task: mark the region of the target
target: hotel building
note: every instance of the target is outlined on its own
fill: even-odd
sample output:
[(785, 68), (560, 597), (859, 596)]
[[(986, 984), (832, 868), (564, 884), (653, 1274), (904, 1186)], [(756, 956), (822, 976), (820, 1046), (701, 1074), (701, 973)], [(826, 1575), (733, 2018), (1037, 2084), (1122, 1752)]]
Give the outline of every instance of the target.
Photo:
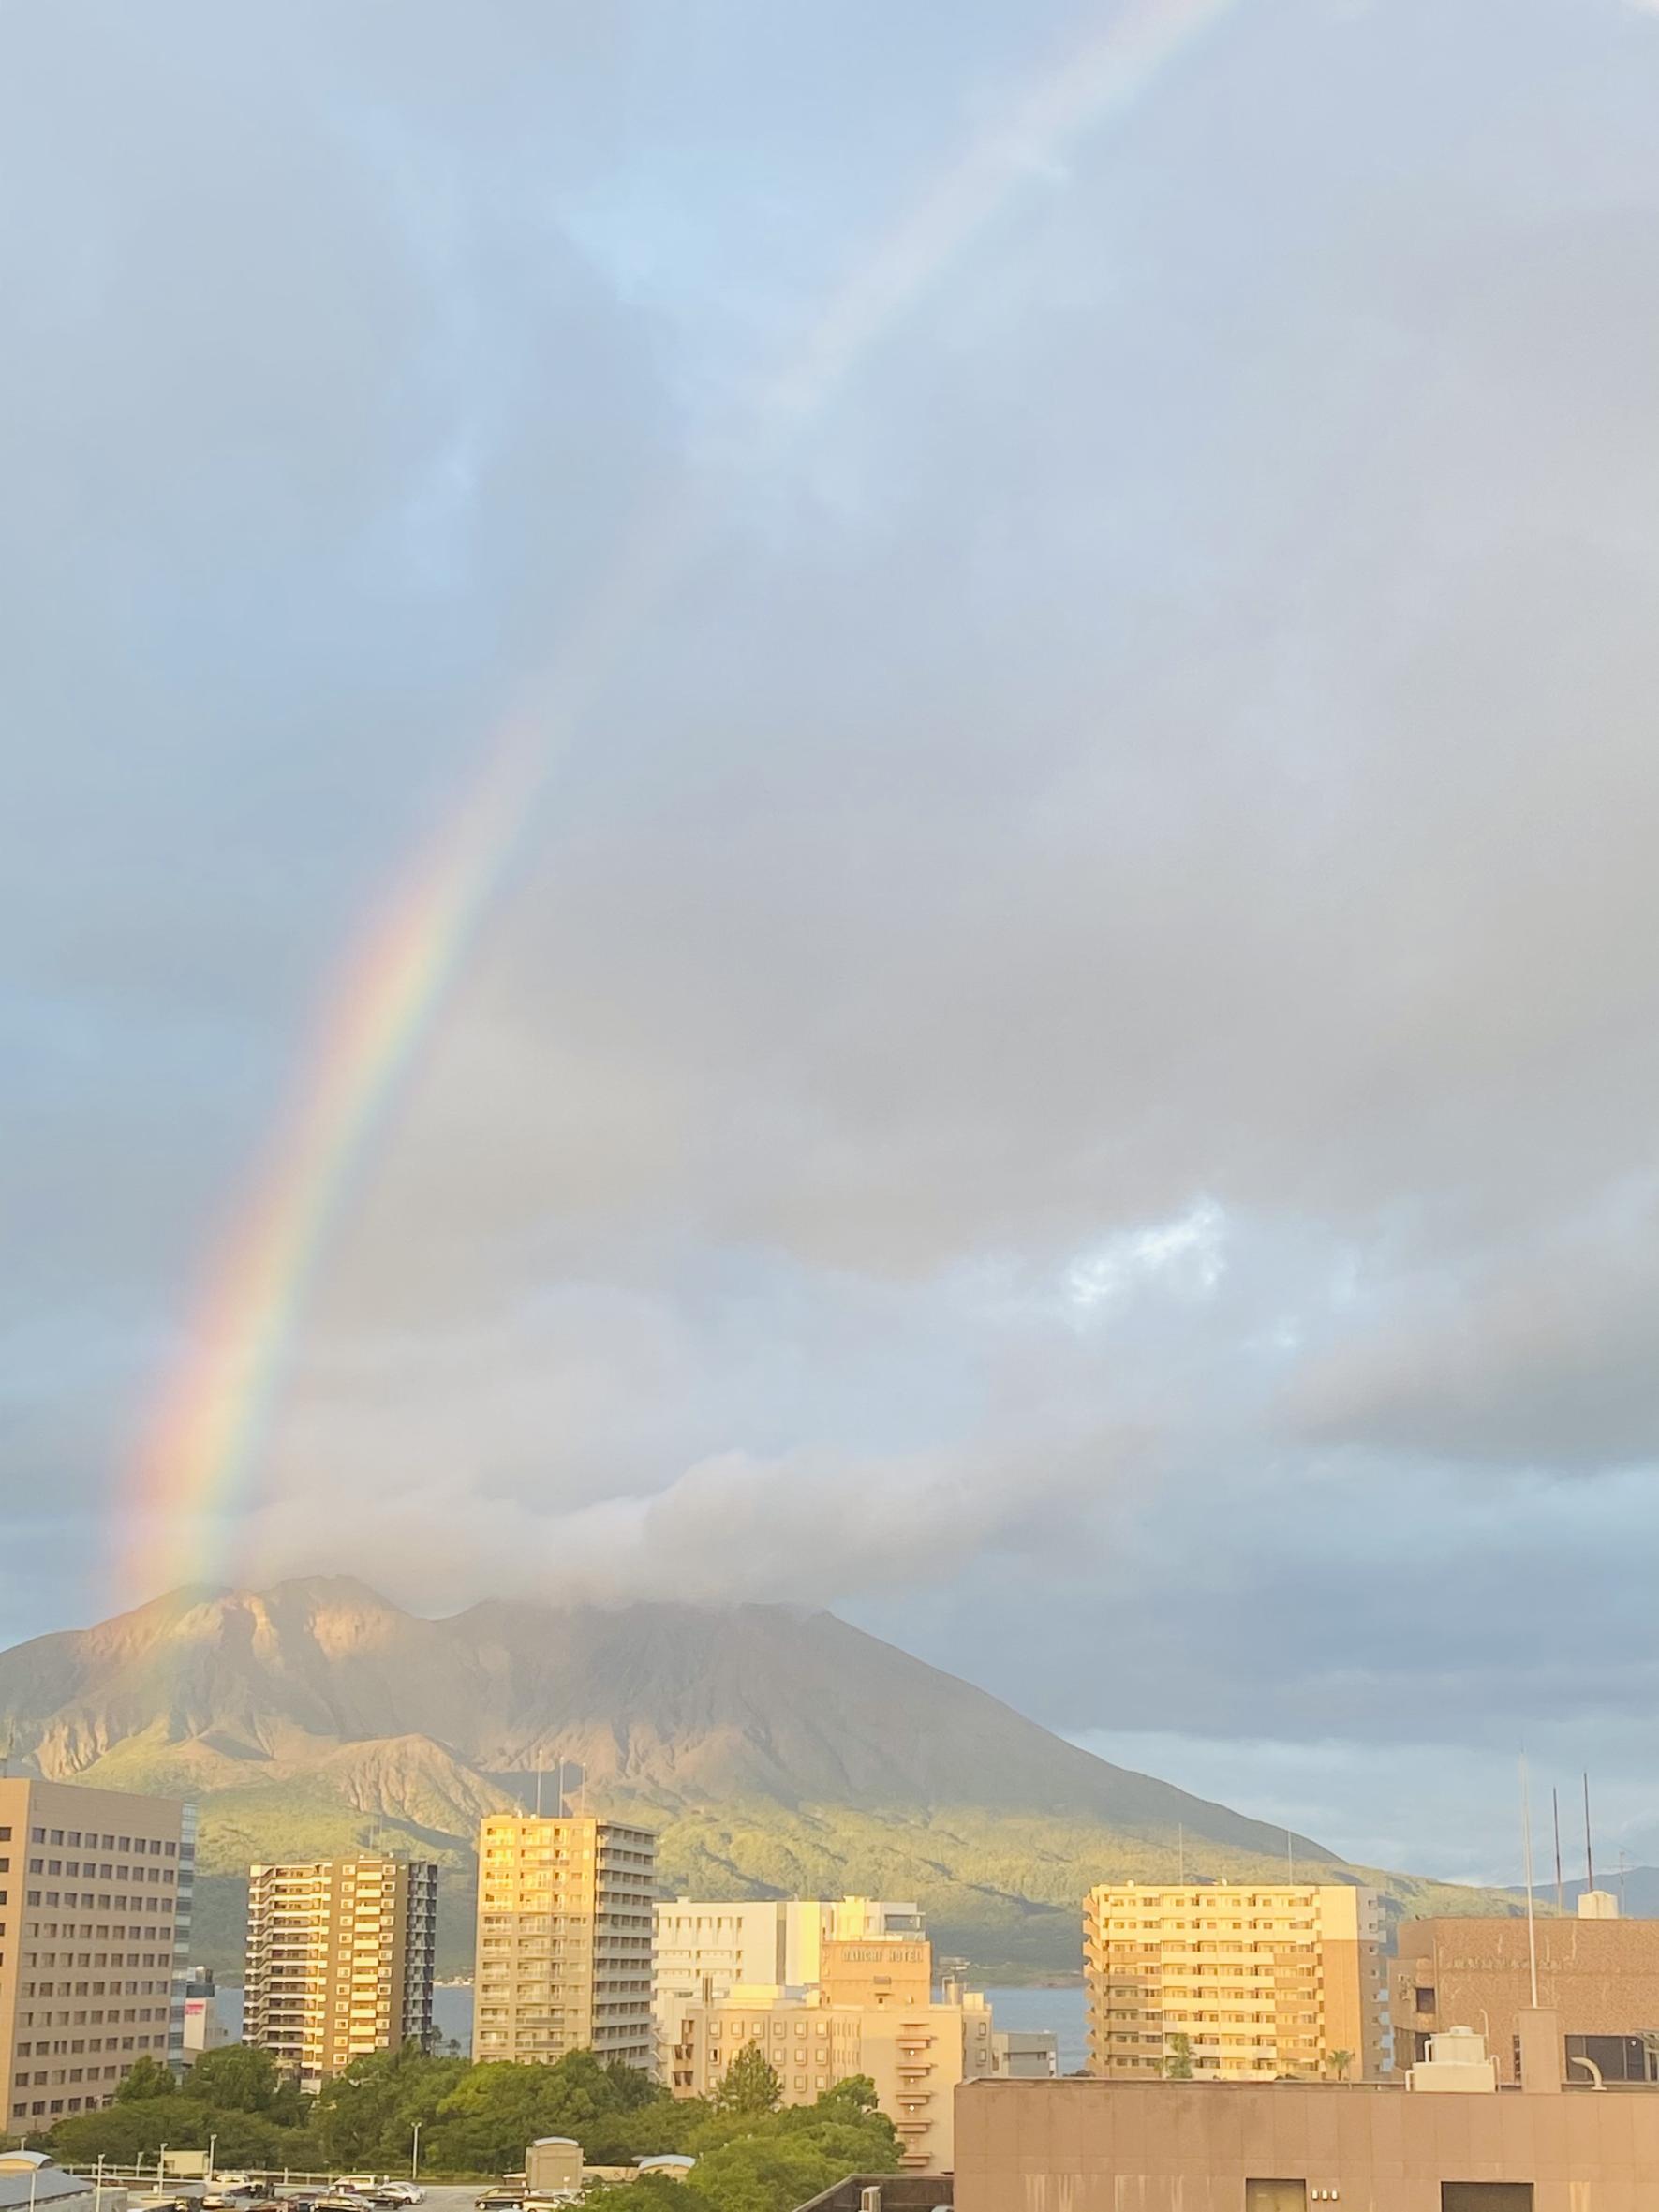
[(250, 1870), (243, 2037), (246, 2042), (267, 2050), (286, 2072), (310, 2092), (362, 2056), (430, 2038), (437, 1871), (435, 1863), (365, 1855), (292, 1864), (256, 1864)]
[(1099, 1885), (1086, 1900), (1084, 1937), (1089, 2071), (1102, 2078), (1146, 2078), (1189, 2057), (1193, 2079), (1317, 2078), (1335, 2071), (1355, 2082), (1379, 2078), (1385, 2064), (1382, 1931), (1376, 1892), (1347, 1884), (1146, 1884)]
[(656, 1836), (648, 1830), (598, 1819), (496, 1815), (481, 1822), (473, 2048), (475, 2058), (554, 2061), (579, 2047), (649, 2071), (653, 2068), (652, 1960)]
[(679, 2011), (664, 2051), (664, 2076), (676, 2096), (709, 2096), (745, 2048), (758, 2046), (778, 2077), (784, 2105), (807, 2105), (848, 2076), (866, 2074), (899, 2136), (901, 2166), (907, 2173), (947, 2173), (952, 2163), (955, 2093), (961, 2082), (992, 2074), (995, 2059), (990, 2008), (977, 1993), (931, 1994), (931, 1947), (924, 1940), (900, 1937), (830, 1939), (822, 1948), (819, 1980), (810, 1985), (734, 1984), (717, 1999), (689, 2001)]
[(25, 1778), (0, 1778), (0, 2069), (4, 2069), (6, 2127), (15, 2133), (37, 2133), (62, 2116), (102, 2106), (141, 2056), (167, 2064), (180, 2056), (183, 2026), (182, 1968), (188, 1936), (194, 1868), (194, 1825), (189, 1809), (177, 1801)]

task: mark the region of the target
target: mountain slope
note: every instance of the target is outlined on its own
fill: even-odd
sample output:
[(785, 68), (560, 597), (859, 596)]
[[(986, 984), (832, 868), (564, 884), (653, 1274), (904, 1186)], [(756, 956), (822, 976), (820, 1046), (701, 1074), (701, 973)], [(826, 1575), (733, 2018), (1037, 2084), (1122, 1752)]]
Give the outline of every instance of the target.
[(352, 1581), (319, 1579), (204, 1597), (180, 1592), (94, 1628), (48, 1636), (0, 1654), (0, 1714), (13, 1725), (17, 1749), (47, 1774), (69, 1779), (141, 1737), (149, 1758), (186, 1757), (201, 1788), (227, 1787), (230, 1769), (313, 1767), (336, 1745), (423, 1738), (475, 1774), (503, 1775), (570, 1762), (590, 1785), (701, 1802), (761, 1796), (788, 1804), (825, 1799), (852, 1804), (974, 1804), (1095, 1816), (1156, 1834), (1177, 1825), (1240, 1849), (1283, 1850), (1282, 1833), (1080, 1751), (985, 1693), (823, 1613), (754, 1605), (721, 1611), (663, 1603), (614, 1608), (482, 1604), (444, 1621), (417, 1620)]
[[(437, 1855), (452, 1905), (441, 1926), (446, 1964), (467, 1964), (473, 1837), (482, 1812), (556, 1792), (558, 1769), (591, 1806), (637, 1813), (659, 1831), (663, 1878), (680, 1888), (917, 1894), (943, 1945), (997, 1965), (1074, 1967), (1080, 1894), (1091, 1879), (1175, 1873), (1178, 1835), (1189, 1867), (1215, 1874), (1266, 1875), (1283, 1867), (1285, 1832), (1082, 1752), (986, 1694), (823, 1613), (754, 1605), (718, 1611), (663, 1603), (617, 1608), (483, 1603), (443, 1621), (417, 1619), (351, 1580), (308, 1578), (259, 1592), (179, 1592), (92, 1628), (46, 1636), (0, 1654), (0, 1727), (10, 1726), (14, 1758), (47, 1776), (193, 1795), (202, 1808), (203, 1928), (218, 1931), (217, 1964), (233, 1963), (235, 1892), (215, 1890), (255, 1857), (346, 1848), (376, 1837)], [(1336, 1856), (1297, 1836), (1297, 1863), (1341, 1869)]]

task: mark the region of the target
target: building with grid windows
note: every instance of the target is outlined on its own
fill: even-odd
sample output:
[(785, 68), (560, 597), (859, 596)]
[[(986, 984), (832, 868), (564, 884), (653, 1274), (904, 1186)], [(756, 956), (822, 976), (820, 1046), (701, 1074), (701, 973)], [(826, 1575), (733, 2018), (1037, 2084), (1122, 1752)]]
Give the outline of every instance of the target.
[(141, 2056), (167, 2064), (182, 2048), (184, 1952), (188, 1937), (194, 1865), (194, 1827), (189, 1809), (178, 1801), (26, 1778), (0, 1778), (0, 2068), (4, 2069), (6, 2124), (11, 2132), (35, 2134), (62, 2116), (104, 2105)]
[(270, 2052), (283, 2071), (311, 2092), (361, 2056), (430, 2039), (437, 1870), (435, 1863), (371, 1855), (289, 1864), (259, 1864), (250, 1869), (243, 2039)]
[(656, 1837), (647, 1830), (595, 1818), (495, 1815), (481, 1824), (473, 2051), (475, 2058), (552, 2062), (578, 2047), (648, 2071), (655, 2065), (652, 2012), (653, 1908), (656, 1886)]
[(1380, 1910), (1375, 1891), (1349, 1884), (1131, 1884), (1095, 1887), (1086, 1900), (1084, 1937), (1089, 2071), (1102, 2078), (1138, 2078), (1190, 2068), (1192, 2079), (1269, 2080), (1282, 2076), (1375, 2080), (1385, 2069), (1385, 1994)]

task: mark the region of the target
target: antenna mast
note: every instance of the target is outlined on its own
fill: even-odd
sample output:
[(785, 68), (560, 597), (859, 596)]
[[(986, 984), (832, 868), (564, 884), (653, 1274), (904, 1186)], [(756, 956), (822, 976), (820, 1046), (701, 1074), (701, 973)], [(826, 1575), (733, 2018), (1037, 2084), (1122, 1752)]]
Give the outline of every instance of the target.
[(1558, 1915), (1564, 1912), (1559, 1803), (1559, 1791), (1553, 1785), (1551, 1790), (1554, 1845), (1555, 1898)]
[(1519, 1765), (1527, 1911), (1531, 2002), (1534, 2010), (1538, 2004), (1538, 1990), (1533, 1888), (1533, 1841), (1530, 1807), (1530, 1788), (1524, 1752), (1520, 1757)]
[(1587, 1878), (1586, 1888), (1592, 1891), (1595, 1888), (1592, 1842), (1592, 1831), (1588, 1774), (1586, 1770), (1583, 1774), (1583, 1793)]

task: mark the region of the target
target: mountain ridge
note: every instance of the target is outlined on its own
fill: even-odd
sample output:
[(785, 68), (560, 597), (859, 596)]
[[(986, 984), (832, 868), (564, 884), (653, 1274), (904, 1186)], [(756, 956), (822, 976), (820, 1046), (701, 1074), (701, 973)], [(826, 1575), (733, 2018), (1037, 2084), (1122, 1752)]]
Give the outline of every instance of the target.
[[(437, 1856), (452, 1902), (445, 1966), (463, 1964), (477, 1821), (484, 1812), (530, 1802), (559, 1768), (590, 1806), (642, 1818), (659, 1830), (662, 1873), (671, 1886), (918, 1895), (944, 1945), (984, 1961), (1075, 1967), (1081, 1895), (1092, 1879), (1197, 1870), (1262, 1878), (1283, 1867), (1286, 1831), (1083, 1751), (987, 1693), (819, 1610), (483, 1599), (438, 1620), (407, 1612), (353, 1577), (295, 1577), (264, 1590), (181, 1589), (85, 1629), (57, 1631), (0, 1652), (0, 1726), (9, 1726), (15, 1761), (48, 1777), (192, 1795), (200, 1804), (204, 1923), (215, 1926), (220, 1966), (234, 1937), (234, 1881), (250, 1859), (352, 1848), (374, 1839)], [(1290, 1836), (1298, 1863), (1340, 1879), (1370, 1878), (1308, 1837)], [(1413, 1877), (1390, 1877), (1398, 1898), (1414, 1893)]]

